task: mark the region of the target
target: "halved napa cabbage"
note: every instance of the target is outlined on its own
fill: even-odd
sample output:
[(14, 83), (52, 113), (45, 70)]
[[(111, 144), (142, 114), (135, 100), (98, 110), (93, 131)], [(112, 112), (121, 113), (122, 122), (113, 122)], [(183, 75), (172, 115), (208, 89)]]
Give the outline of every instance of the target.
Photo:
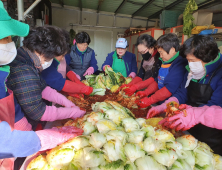
[(142, 142), (145, 136), (145, 134), (146, 132), (139, 130), (135, 130), (137, 131), (133, 131), (129, 133), (128, 134), (128, 141), (129, 143), (133, 143), (138, 144)]
[(135, 161), (135, 165), (137, 166), (138, 170), (167, 170), (165, 166), (164, 168), (164, 166), (160, 164), (155, 160), (151, 157), (149, 156), (145, 156), (141, 158), (140, 158)]
[(93, 133), (90, 135), (89, 142), (94, 148), (100, 149), (106, 142), (106, 137), (102, 134), (96, 132), (94, 133)]
[(216, 154), (214, 154), (215, 166), (215, 170), (221, 170), (222, 168), (222, 157), (220, 155)]
[(105, 119), (103, 119), (99, 120), (96, 124), (96, 126), (99, 132), (103, 134), (104, 134), (112, 130), (116, 130), (117, 128), (116, 124), (109, 120)]
[(65, 166), (68, 166), (72, 160), (74, 156), (74, 150), (70, 148), (63, 148), (59, 146), (55, 148), (54, 148), (47, 152), (47, 156), (46, 157), (47, 161), (51, 167), (57, 168), (60, 169)]
[(130, 161), (131, 162), (133, 163), (135, 160), (141, 157), (144, 157), (145, 155), (145, 151), (141, 149), (141, 147), (139, 145), (130, 143), (127, 143), (124, 147), (125, 153), (127, 157)]
[(105, 118), (111, 120), (116, 124), (119, 126), (122, 120), (123, 119), (129, 117), (131, 117), (127, 115), (120, 112), (120, 111), (113, 109), (111, 109), (106, 111), (105, 112), (106, 115)]
[(183, 148), (183, 150), (192, 150), (197, 146), (198, 140), (191, 135), (184, 135), (182, 136), (177, 138), (176, 141), (182, 144)]
[(137, 118), (136, 120), (140, 126), (141, 129), (145, 124), (146, 126), (146, 119), (142, 118)]
[(155, 136), (154, 134), (153, 138), (162, 142), (168, 142), (175, 141), (175, 139), (173, 135), (173, 134), (166, 130), (162, 129), (163, 130), (159, 129), (155, 131)]
[(201, 167), (204, 167), (205, 166), (209, 168), (214, 168), (215, 164), (215, 162), (213, 154), (209, 146), (206, 144), (202, 142), (198, 142), (198, 144), (196, 148), (194, 150), (195, 160), (195, 164)]
[(192, 167), (190, 168), (194, 168), (195, 164), (195, 156), (193, 152), (194, 151), (185, 150), (186, 155), (187, 153), (187, 158), (183, 159)]
[(120, 140), (120, 142), (124, 145), (125, 145), (127, 137), (127, 135), (124, 131), (118, 130), (112, 130), (114, 131), (109, 131), (106, 135), (107, 141), (114, 140), (114, 141), (119, 140)]
[(103, 146), (103, 150), (105, 154), (106, 158), (108, 161), (108, 162), (112, 161), (116, 161), (120, 159), (121, 160), (125, 162), (126, 158), (125, 154), (124, 153), (124, 149), (122, 143), (121, 144), (120, 140), (115, 140), (117, 141), (109, 141)]
[(88, 137), (84, 136), (80, 136), (70, 139), (66, 142), (60, 145), (62, 148), (75, 148), (73, 149), (78, 150), (85, 147), (90, 146)]
[(144, 125), (141, 129), (141, 130), (146, 132), (145, 136), (148, 137), (156, 135), (155, 134), (155, 130), (153, 126), (149, 125)]
[(39, 155), (39, 156), (32, 160), (28, 165), (26, 169), (27, 170), (29, 170), (38, 169), (36, 170), (41, 169), (45, 169), (49, 166), (46, 159), (46, 155)]
[(113, 106), (113, 108), (117, 110), (123, 114), (125, 114), (127, 117), (127, 115), (131, 117), (135, 118), (135, 116), (129, 109), (124, 107), (118, 103), (114, 101), (106, 101), (106, 103), (108, 103)]
[(99, 112), (94, 112), (90, 113), (91, 114), (87, 117), (87, 121), (92, 123), (94, 126), (99, 120), (104, 119), (104, 114)]
[(122, 120), (122, 125), (125, 129), (126, 132), (131, 132), (137, 130), (141, 129), (140, 128), (140, 127), (136, 120), (132, 118), (126, 118)]
[(185, 160), (181, 159), (177, 159), (174, 163), (170, 169), (171, 170), (193, 170), (193, 169)]
[(170, 149), (174, 149), (175, 150), (177, 154), (180, 159), (184, 159), (187, 158), (187, 155), (183, 149), (182, 144), (176, 141), (171, 141), (173, 142), (168, 142), (166, 145), (166, 147)]
[(96, 102), (96, 103), (92, 105), (92, 110), (95, 112), (100, 112), (104, 113), (106, 111), (110, 109), (114, 109), (113, 108), (109, 103), (103, 102)]
[(162, 149), (164, 150), (160, 150), (156, 153), (152, 154), (153, 158), (158, 162), (163, 165), (168, 167), (172, 166), (175, 161), (176, 161), (178, 157), (175, 151), (174, 151), (170, 149)]
[(81, 149), (76, 152), (72, 162), (75, 166), (79, 168), (79, 167), (84, 168), (97, 167), (105, 162), (104, 156), (103, 152), (99, 151), (92, 147), (86, 147), (82, 149)]
[(143, 148), (148, 154), (149, 155), (156, 153), (161, 149), (164, 149), (165, 147), (165, 143), (154, 139), (153, 137), (149, 137), (145, 139), (143, 143)]
[(88, 122), (86, 121), (80, 125), (80, 127), (83, 131), (84, 129), (83, 135), (88, 135), (94, 132), (95, 132), (96, 128), (91, 122)]

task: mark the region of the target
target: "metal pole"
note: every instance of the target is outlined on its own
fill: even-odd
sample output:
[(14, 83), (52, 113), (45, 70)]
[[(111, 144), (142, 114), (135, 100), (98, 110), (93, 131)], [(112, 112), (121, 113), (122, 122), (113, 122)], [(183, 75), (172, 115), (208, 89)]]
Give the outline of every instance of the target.
[[(31, 10), (42, 0), (36, 0), (24, 13), (24, 18), (26, 18), (26, 17)], [(24, 8), (23, 7), (23, 9), (24, 9)]]
[[(20, 21), (24, 21), (24, 14), (23, 16), (24, 12), (24, 4), (23, 0), (17, 0), (17, 4), (18, 16), (18, 20)], [(24, 38), (22, 37), (20, 37), (20, 46), (23, 46), (23, 42)]]

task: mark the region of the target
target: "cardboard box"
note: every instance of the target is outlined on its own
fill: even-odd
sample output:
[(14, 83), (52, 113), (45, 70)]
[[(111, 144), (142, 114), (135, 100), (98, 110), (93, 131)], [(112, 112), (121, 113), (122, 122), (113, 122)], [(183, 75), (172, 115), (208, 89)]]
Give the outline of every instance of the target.
[(198, 11), (193, 14), (194, 20), (194, 24), (198, 26), (211, 25), (212, 23), (213, 14), (212, 12)]
[(165, 34), (167, 34), (171, 32), (171, 28), (167, 28), (166, 30), (165, 28)]

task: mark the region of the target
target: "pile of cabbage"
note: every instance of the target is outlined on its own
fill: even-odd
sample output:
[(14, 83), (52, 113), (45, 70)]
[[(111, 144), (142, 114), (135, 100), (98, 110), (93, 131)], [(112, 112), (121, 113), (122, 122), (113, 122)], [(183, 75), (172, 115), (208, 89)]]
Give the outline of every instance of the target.
[(135, 119), (130, 111), (117, 103), (112, 101), (106, 101), (108, 102), (95, 103), (93, 106), (93, 112), (81, 118), (77, 121), (76, 126), (84, 130), (84, 134), (81, 136), (75, 137), (51, 150), (45, 155), (44, 154), (39, 156), (28, 165), (27, 170), (33, 169), (56, 170), (138, 170), (222, 170), (222, 157), (218, 155), (213, 154), (209, 146), (204, 143), (197, 141), (192, 135), (185, 135), (175, 139), (173, 135), (169, 131), (158, 129), (146, 124), (146, 120), (142, 118)]
[(110, 91), (112, 92), (116, 92), (122, 84), (127, 84), (131, 82), (132, 80), (132, 78), (128, 77), (124, 78), (122, 74), (120, 72), (116, 73), (115, 73), (111, 67), (107, 67), (106, 65), (105, 70), (106, 76), (102, 73), (98, 75), (86, 75), (86, 80), (81, 81), (85, 84), (85, 85), (93, 87), (94, 91), (93, 91), (92, 95), (105, 95), (105, 93), (106, 89), (112, 90)]

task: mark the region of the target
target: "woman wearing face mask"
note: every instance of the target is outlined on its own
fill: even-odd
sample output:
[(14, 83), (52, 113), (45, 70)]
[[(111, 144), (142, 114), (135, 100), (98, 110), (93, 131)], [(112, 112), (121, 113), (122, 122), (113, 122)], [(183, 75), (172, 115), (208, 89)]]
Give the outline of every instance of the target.
[(77, 34), (75, 38), (76, 42), (72, 47), (71, 50), (70, 57), (71, 55), (71, 60), (69, 65), (73, 71), (81, 77), (81, 81), (82, 80), (86, 78), (84, 76), (93, 74), (94, 73), (98, 70), (97, 61), (95, 57), (95, 53), (94, 50), (87, 46), (91, 43), (90, 36), (85, 32), (81, 32)]
[(25, 157), (33, 154), (40, 150), (50, 149), (68, 140), (68, 139), (82, 134), (83, 131), (79, 129), (73, 127), (69, 127), (60, 129), (56, 128), (44, 130), (41, 130), (37, 132), (29, 131), (31, 130), (31, 126), (27, 121), (22, 110), (14, 98), (13, 93), (5, 84), (8, 75), (10, 71), (10, 67), (8, 66), (15, 58), (17, 53), (15, 45), (11, 38), (11, 35), (18, 36), (27, 36), (29, 29), (28, 25), (17, 21), (11, 18), (8, 14), (4, 8), (2, 1), (0, 1), (0, 11), (1, 15), (0, 20), (0, 86), (0, 140), (0, 170), (13, 170), (14, 162), (14, 157)]
[[(206, 143), (213, 149), (215, 153), (222, 155), (222, 131), (213, 128), (218, 128), (218, 126), (213, 126), (217, 123), (213, 123), (216, 117), (214, 113), (210, 114), (210, 111), (219, 110), (214, 105), (222, 107), (222, 58), (216, 43), (210, 36), (196, 35), (196, 36), (189, 38), (183, 45), (181, 49), (181, 54), (186, 57), (189, 63), (187, 67), (187, 75), (184, 79), (184, 81), (181, 86), (175, 94), (163, 104), (159, 106), (152, 108), (148, 113), (147, 118), (152, 117), (161, 113), (163, 113), (167, 103), (171, 101), (175, 101), (181, 104), (188, 104), (192, 106), (185, 106), (184, 106), (187, 111), (187, 116), (184, 116), (184, 114), (179, 114), (178, 116), (170, 118), (168, 123), (171, 128), (181, 129), (186, 130), (190, 128), (189, 132), (195, 137), (202, 142)], [(211, 106), (213, 108), (205, 107), (207, 106)], [(201, 108), (192, 108), (192, 107), (199, 107)], [(178, 123), (181, 124), (177, 127)], [(220, 115), (220, 112), (216, 113)], [(171, 122), (175, 120), (177, 122)], [(208, 125), (208, 127), (202, 124)], [(215, 107), (217, 109), (212, 109)], [(203, 108), (200, 107), (204, 106)], [(192, 128), (190, 127), (195, 126)]]
[[(80, 76), (73, 72), (69, 66), (71, 60), (70, 53), (69, 55), (70, 50), (69, 50), (66, 55), (59, 56), (54, 58), (52, 64), (41, 72), (41, 75), (48, 85), (58, 91), (60, 91), (65, 94), (70, 96), (77, 97), (81, 97), (78, 95), (82, 94), (89, 95), (92, 93), (93, 89), (92, 87), (87, 86), (80, 81)], [(63, 35), (66, 39), (67, 47), (67, 49), (69, 49), (70, 44), (70, 38), (69, 34), (66, 30), (62, 30)]]
[(127, 40), (124, 38), (119, 38), (116, 43), (116, 50), (108, 54), (108, 55), (105, 61), (102, 66), (102, 70), (104, 70), (106, 65), (113, 68), (114, 72), (119, 72), (125, 77), (130, 77), (135, 78), (137, 71), (137, 65), (136, 58), (135, 54), (131, 53), (127, 51), (127, 45), (128, 47)]
[[(147, 34), (140, 35), (137, 39), (136, 45), (139, 52), (142, 56), (143, 59), (142, 60), (140, 69), (138, 74), (129, 84), (125, 84), (120, 87), (120, 89), (124, 88), (125, 87), (129, 87), (143, 80), (144, 81), (150, 78), (151, 77), (156, 78), (158, 75), (158, 70), (160, 69), (161, 65), (161, 60), (159, 60), (160, 55), (155, 47), (156, 43), (156, 40), (151, 36)], [(138, 87), (137, 87), (138, 90), (142, 89)]]
[[(11, 68), (7, 83), (8, 87), (13, 90), (15, 96), (20, 104), (22, 109), (25, 113), (29, 119), (29, 121), (34, 120), (31, 124), (36, 124), (36, 121), (51, 121), (69, 118), (81, 117), (85, 112), (75, 105), (64, 96), (60, 94), (55, 90), (46, 85), (46, 83), (41, 76), (41, 72), (45, 69), (50, 66), (54, 57), (64, 55), (67, 51), (66, 41), (59, 28), (50, 26), (45, 26), (43, 27), (38, 27), (31, 29), (28, 36), (24, 38), (23, 47), (19, 48), (17, 52), (17, 56), (14, 61), (10, 64)], [(60, 105), (65, 106), (65, 108), (57, 108), (54, 106), (48, 106), (43, 99), (52, 102), (56, 103)]]
[[(149, 106), (158, 102), (162, 102), (176, 93), (177, 90), (180, 86), (183, 81), (186, 71), (185, 67), (187, 63), (186, 59), (183, 59), (179, 54), (179, 40), (175, 34), (169, 33), (170, 34), (166, 34), (159, 37), (156, 44), (157, 49), (160, 54), (160, 59), (162, 62), (161, 68), (159, 69), (157, 78), (150, 77), (150, 78), (144, 81), (138, 82), (140, 83), (135, 84), (124, 90), (126, 94), (131, 96), (133, 94), (138, 90), (140, 90), (146, 88), (144, 91), (140, 91), (135, 94), (141, 98), (141, 99), (136, 101), (137, 105), (142, 108), (148, 107)], [(149, 97), (147, 96), (152, 95)]]

